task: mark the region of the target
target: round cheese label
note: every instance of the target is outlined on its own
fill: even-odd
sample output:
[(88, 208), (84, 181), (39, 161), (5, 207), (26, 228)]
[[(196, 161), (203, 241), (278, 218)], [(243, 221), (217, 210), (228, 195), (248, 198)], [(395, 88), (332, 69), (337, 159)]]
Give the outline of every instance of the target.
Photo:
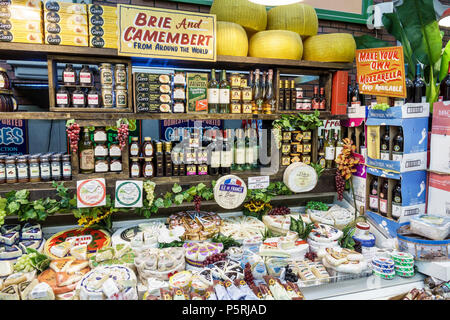
[(296, 193), (307, 192), (312, 190), (317, 184), (318, 180), (318, 176), (314, 168), (301, 162), (295, 162), (288, 166), (285, 171), (283, 177), (283, 181), (288, 187), (292, 192)]
[(247, 195), (247, 188), (245, 183), (242, 179), (237, 176), (233, 175), (227, 175), (218, 179), (218, 180), (214, 188), (214, 198), (218, 205), (225, 209), (234, 209), (240, 206), (244, 202)]
[(115, 203), (115, 207), (142, 207), (142, 197), (143, 181), (116, 181)]
[(104, 178), (100, 178), (98, 179), (90, 179), (79, 181), (77, 181), (77, 201), (78, 207), (91, 207), (102, 206), (106, 205), (106, 187)]

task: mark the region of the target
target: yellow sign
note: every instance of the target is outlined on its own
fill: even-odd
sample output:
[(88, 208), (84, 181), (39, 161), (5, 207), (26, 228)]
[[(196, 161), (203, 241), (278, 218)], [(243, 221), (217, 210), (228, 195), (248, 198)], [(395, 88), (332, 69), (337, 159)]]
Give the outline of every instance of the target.
[(204, 61), (216, 61), (216, 15), (180, 11), (118, 4), (118, 12), (120, 39), (118, 51), (118, 55), (133, 56), (137, 56), (153, 58), (195, 60)]
[(403, 47), (391, 47), (356, 50), (357, 82), (358, 80), (360, 93), (369, 95), (395, 97), (405, 98), (406, 96), (404, 61)]

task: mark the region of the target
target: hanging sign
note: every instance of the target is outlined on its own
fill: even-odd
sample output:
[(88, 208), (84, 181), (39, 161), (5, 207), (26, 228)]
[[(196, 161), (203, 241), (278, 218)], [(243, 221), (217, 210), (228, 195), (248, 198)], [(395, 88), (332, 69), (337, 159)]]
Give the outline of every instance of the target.
[(17, 120), (5, 120), (0, 120), (0, 154), (13, 155), (22, 155), (27, 153), (27, 120), (15, 119)]
[(197, 60), (202, 61), (216, 61), (216, 17), (215, 15), (182, 11), (118, 4), (119, 34), (120, 39), (118, 53), (119, 55), (169, 59)]
[(358, 80), (360, 93), (368, 95), (406, 98), (405, 76), (403, 47), (398, 47), (391, 47), (356, 50), (357, 82)]

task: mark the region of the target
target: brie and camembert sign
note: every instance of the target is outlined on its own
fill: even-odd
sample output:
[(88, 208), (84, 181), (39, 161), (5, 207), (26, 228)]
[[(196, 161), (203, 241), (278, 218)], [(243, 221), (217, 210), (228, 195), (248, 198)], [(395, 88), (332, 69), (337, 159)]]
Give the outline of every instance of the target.
[(118, 4), (119, 34), (119, 43), (118, 54), (128, 56), (137, 56), (153, 58), (174, 59), (209, 61), (216, 61), (216, 16), (211, 14), (195, 13), (183, 11), (162, 9)]
[(357, 80), (359, 84), (359, 89), (360, 93), (369, 95), (382, 96), (405, 98), (406, 96), (404, 58), (403, 49), (400, 45), (399, 47), (390, 47), (356, 50)]
[(142, 207), (143, 181), (119, 180), (121, 181), (116, 181), (115, 202), (114, 204), (116, 208), (120, 208), (127, 207), (129, 208), (134, 207)]
[(234, 209), (240, 206), (244, 201), (247, 195), (247, 188), (245, 182), (240, 178), (234, 175), (227, 175), (218, 179), (218, 180), (214, 188), (214, 198), (217, 204), (223, 208), (228, 209)]
[(104, 178), (99, 178), (95, 179), (89, 179), (77, 181), (77, 208), (94, 207), (102, 206), (106, 205), (106, 184)]

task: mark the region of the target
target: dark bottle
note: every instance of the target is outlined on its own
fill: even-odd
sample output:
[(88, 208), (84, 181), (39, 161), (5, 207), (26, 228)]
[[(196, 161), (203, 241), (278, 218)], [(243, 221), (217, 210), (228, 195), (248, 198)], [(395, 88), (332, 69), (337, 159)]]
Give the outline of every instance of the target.
[(283, 82), (281, 79), (279, 82), (279, 110), (285, 110), (285, 90), (283, 86)]
[(390, 160), (389, 157), (390, 147), (390, 143), (389, 126), (385, 126), (385, 131), (382, 137), (381, 136), (380, 151), (380, 156), (381, 160)]
[(401, 216), (402, 206), (402, 198), (401, 187), (401, 183), (402, 182), (398, 181), (393, 190), (392, 205), (392, 216), (396, 219), (397, 219)]
[(79, 78), (79, 82), (81, 86), (91, 86), (93, 81), (93, 74), (88, 65), (83, 65), (81, 71), (80, 69)]
[(144, 164), (142, 168), (142, 174), (144, 178), (149, 178), (154, 176), (154, 171), (153, 158), (151, 157), (145, 157), (144, 160)]
[(402, 160), (404, 141), (402, 126), (401, 128), (400, 126), (397, 134), (394, 138), (393, 143), (393, 160), (396, 161), (400, 161)]
[(83, 139), (80, 143), (79, 150), (79, 160), (80, 173), (93, 173), (95, 168), (94, 150), (94, 146), (92, 141), (91, 141), (88, 128), (84, 128), (84, 134)]
[(408, 64), (405, 64), (405, 80), (406, 90), (407, 96), (405, 100), (406, 103), (413, 103), (414, 101), (414, 85), (410, 78), (408, 76)]
[(131, 157), (139, 157), (140, 153), (140, 149), (139, 138), (137, 137), (132, 137), (131, 139), (131, 143), (129, 149), (130, 158)]
[(58, 107), (65, 108), (70, 107), (70, 94), (68, 90), (63, 86), (61, 86), (57, 92), (56, 95), (56, 106)]
[[(440, 88), (440, 95), (443, 96), (443, 101), (449, 101), (450, 99), (450, 70), (449, 72), (445, 78), (441, 81)], [(450, 63), (449, 65), (449, 71), (450, 69)]]
[(369, 197), (369, 209), (373, 212), (378, 212), (378, 204), (379, 200), (378, 193), (378, 178), (374, 176), (370, 184)]
[(380, 205), (380, 211), (381, 215), (385, 216), (386, 218), (387, 214), (388, 208), (387, 202), (388, 204), (388, 180), (386, 179), (383, 180), (382, 186), (380, 190), (379, 199)]
[(417, 64), (416, 69), (416, 77), (413, 83), (414, 85), (414, 103), (421, 103), (422, 101), (422, 97), (426, 96), (426, 86), (421, 76), (421, 69), (420, 64)]
[(284, 85), (284, 103), (285, 107), (284, 110), (290, 110), (291, 103), (291, 99), (295, 99), (295, 97), (291, 97), (291, 92), (289, 89), (289, 80), (285, 80)]
[(156, 151), (155, 155), (156, 161), (156, 176), (159, 177), (164, 176), (164, 161), (163, 146), (162, 142), (158, 141), (157, 143), (156, 141)]
[(312, 109), (314, 110), (318, 110), (320, 107), (319, 88), (318, 86), (314, 86), (314, 90), (312, 102)]
[(348, 93), (347, 91), (348, 98), (347, 96), (348, 103), (348, 107), (351, 107), (352, 98), (353, 88), (351, 77), (350, 75), (348, 78)]
[(361, 99), (359, 90), (359, 86), (357, 82), (356, 82), (352, 89), (351, 99), (351, 103), (361, 103)]
[(76, 85), (77, 82), (76, 73), (74, 69), (72, 64), (66, 64), (66, 66), (64, 70), (63, 71), (63, 81), (65, 85)]
[(100, 106), (100, 101), (101, 97), (97, 90), (93, 87), (94, 88), (91, 88), (87, 95), (87, 106), (90, 108), (99, 108)]
[(86, 97), (84, 92), (78, 87), (76, 87), (76, 88), (72, 93), (71, 97), (72, 103), (72, 107), (79, 108), (84, 108), (86, 105)]
[(324, 92), (324, 88), (322, 87), (320, 88), (319, 101), (319, 110), (325, 110), (326, 108), (326, 100)]
[(222, 150), (220, 154), (220, 159), (221, 173), (222, 175), (226, 175), (231, 173), (231, 166), (233, 162), (233, 149), (232, 145), (228, 142), (227, 131), (228, 130), (223, 130), (223, 135)]
[(165, 156), (164, 160), (165, 168), (165, 175), (168, 176), (172, 176), (173, 174), (173, 164), (171, 154), (172, 147), (172, 143), (170, 142), (166, 142), (164, 143), (165, 149)]

